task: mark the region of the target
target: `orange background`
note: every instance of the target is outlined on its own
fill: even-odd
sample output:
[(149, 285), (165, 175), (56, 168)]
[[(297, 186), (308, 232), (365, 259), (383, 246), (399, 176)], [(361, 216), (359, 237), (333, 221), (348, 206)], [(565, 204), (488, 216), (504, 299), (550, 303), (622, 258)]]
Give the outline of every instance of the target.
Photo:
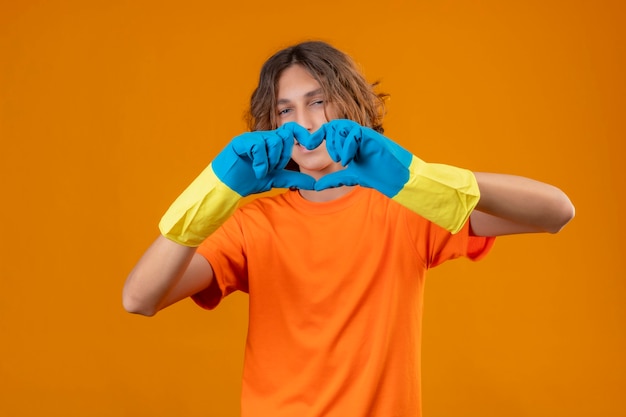
[(626, 304), (624, 160), (626, 82), (625, 17), (622, 1), (401, 1), (259, 2), (144, 1), (6, 0), (0, 1), (0, 175), (2, 179), (0, 277), (0, 416), (236, 416), (247, 311), (245, 295), (231, 295), (217, 311), (207, 314), (186, 300), (150, 319), (126, 314), (121, 307), (121, 290), (125, 277), (157, 232), (158, 220), (171, 201), (233, 136), (244, 131), (243, 113), (264, 59), (279, 48), (310, 38), (327, 40), (356, 58), (370, 81), (382, 80), (381, 89), (391, 94), (386, 134), (424, 159), (480, 170), (524, 175), (558, 185), (568, 193), (577, 207), (577, 218), (560, 234), (500, 238), (490, 257), (476, 264), (460, 259), (432, 271), (427, 285), (423, 356), (424, 409), (426, 417), (495, 416), (626, 416)]

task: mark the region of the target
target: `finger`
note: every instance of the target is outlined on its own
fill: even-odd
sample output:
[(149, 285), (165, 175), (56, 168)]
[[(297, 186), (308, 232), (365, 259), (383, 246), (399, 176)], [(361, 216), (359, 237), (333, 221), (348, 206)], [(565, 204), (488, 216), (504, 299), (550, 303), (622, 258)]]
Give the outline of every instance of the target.
[(256, 178), (260, 179), (266, 176), (269, 171), (269, 161), (265, 142), (261, 140), (252, 145), (249, 153), (252, 163), (252, 167), (255, 174)]
[(290, 133), (285, 130), (281, 131), (277, 129), (276, 136), (280, 138), (281, 144), (281, 148), (280, 157), (275, 167), (278, 170), (282, 170), (287, 164), (291, 158), (292, 151), (294, 144), (294, 138)]
[[(281, 135), (288, 134), (292, 140), (294, 139), (300, 144), (310, 149), (312, 149), (317, 146), (310, 147), (312, 146), (310, 138), (310, 134), (308, 130), (295, 122), (287, 122), (277, 129), (277, 133)], [(319, 146), (319, 143), (316, 145)]]
[(284, 145), (283, 139), (278, 135), (273, 132), (269, 132), (264, 135), (264, 139), (268, 158), (268, 170), (272, 171), (279, 168), (281, 162)]
[(305, 128), (295, 122), (288, 122), (280, 127), (279, 130), (290, 132), (293, 137), (299, 144), (310, 150), (317, 148), (321, 144), (324, 139), (324, 131), (320, 129), (312, 134)]
[(308, 175), (295, 171), (281, 170), (275, 172), (270, 183), (273, 188), (290, 188), (294, 187), (299, 189), (308, 190), (313, 190), (315, 186), (315, 179)]
[(232, 147), (237, 156), (242, 157), (246, 157), (249, 159), (256, 178), (262, 178), (267, 175), (269, 168), (265, 144), (262, 138), (262, 132), (248, 132), (236, 137), (232, 142)]
[(359, 177), (355, 174), (346, 169), (341, 171), (335, 172), (324, 176), (315, 182), (315, 190), (319, 191), (330, 188), (334, 188), (342, 186), (348, 186), (359, 185), (360, 183)]
[(326, 142), (326, 151), (332, 160), (339, 163), (339, 153), (337, 150), (341, 145), (337, 143), (342, 140), (332, 127), (328, 125), (323, 125), (318, 131), (314, 133), (314, 135), (321, 130), (324, 129), (324, 139)]
[(360, 146), (362, 134), (360, 126), (354, 126), (348, 133), (346, 137), (343, 141), (342, 146), (340, 152), (341, 162), (343, 166), (345, 166), (352, 162), (356, 156)]
[(330, 125), (337, 130), (340, 134), (344, 136), (344, 137), (348, 135), (351, 130), (361, 127), (358, 123), (348, 119), (336, 119), (329, 122)]
[(326, 138), (327, 148), (332, 159), (336, 162), (341, 161), (343, 166), (345, 166), (352, 161), (359, 147), (361, 137), (360, 124), (347, 119), (334, 119), (326, 124), (328, 133)]
[(295, 130), (299, 128), (297, 127), (303, 128), (295, 122), (288, 122), (278, 127), (275, 131), (276, 133), (283, 138), (287, 138), (288, 137), (292, 139), (292, 140), (295, 139)]

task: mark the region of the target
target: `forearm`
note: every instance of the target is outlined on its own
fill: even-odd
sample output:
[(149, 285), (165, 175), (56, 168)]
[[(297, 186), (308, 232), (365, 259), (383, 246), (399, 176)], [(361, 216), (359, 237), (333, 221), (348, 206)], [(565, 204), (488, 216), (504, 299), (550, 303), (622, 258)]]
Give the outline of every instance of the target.
[[(565, 193), (558, 188), (548, 184), (527, 178), (513, 175), (485, 173), (475, 173), (480, 191), (480, 199), (476, 207), (477, 210), (507, 221), (520, 225), (528, 227), (527, 231), (539, 231), (553, 233), (560, 231), (574, 216), (574, 207)], [(480, 221), (475, 223), (472, 217), (472, 228), (480, 228)]]
[(187, 268), (195, 252), (195, 248), (180, 245), (160, 235), (144, 254), (129, 275), (125, 283), (123, 291), (123, 305), (128, 312), (151, 316), (165, 306), (168, 295), (181, 279)]

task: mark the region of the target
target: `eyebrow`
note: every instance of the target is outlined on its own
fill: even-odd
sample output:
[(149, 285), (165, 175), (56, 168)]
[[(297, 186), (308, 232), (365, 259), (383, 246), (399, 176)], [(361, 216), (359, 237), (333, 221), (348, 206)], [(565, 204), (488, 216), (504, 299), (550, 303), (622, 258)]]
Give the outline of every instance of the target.
[[(318, 89), (310, 91), (304, 94), (304, 98), (309, 98), (323, 93), (323, 89), (322, 88), (318, 88)], [(291, 102), (291, 100), (287, 99), (279, 99), (277, 102), (278, 105), (285, 104)]]

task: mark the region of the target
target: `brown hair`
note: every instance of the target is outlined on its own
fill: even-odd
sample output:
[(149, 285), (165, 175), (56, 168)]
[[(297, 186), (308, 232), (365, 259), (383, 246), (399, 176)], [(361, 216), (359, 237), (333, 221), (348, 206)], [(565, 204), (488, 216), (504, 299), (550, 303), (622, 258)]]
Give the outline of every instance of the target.
[(384, 101), (387, 95), (374, 92), (374, 88), (378, 83), (372, 84), (367, 82), (352, 59), (347, 55), (328, 44), (320, 41), (308, 41), (289, 47), (278, 52), (268, 59), (262, 67), (258, 85), (251, 97), (249, 113), (247, 117), (249, 130), (270, 130), (278, 128), (276, 96), (278, 80), (283, 70), (295, 64), (301, 65), (319, 82), (327, 101), (332, 102), (337, 110), (338, 117), (349, 119), (382, 133), (383, 129), (382, 122), (385, 108)]

